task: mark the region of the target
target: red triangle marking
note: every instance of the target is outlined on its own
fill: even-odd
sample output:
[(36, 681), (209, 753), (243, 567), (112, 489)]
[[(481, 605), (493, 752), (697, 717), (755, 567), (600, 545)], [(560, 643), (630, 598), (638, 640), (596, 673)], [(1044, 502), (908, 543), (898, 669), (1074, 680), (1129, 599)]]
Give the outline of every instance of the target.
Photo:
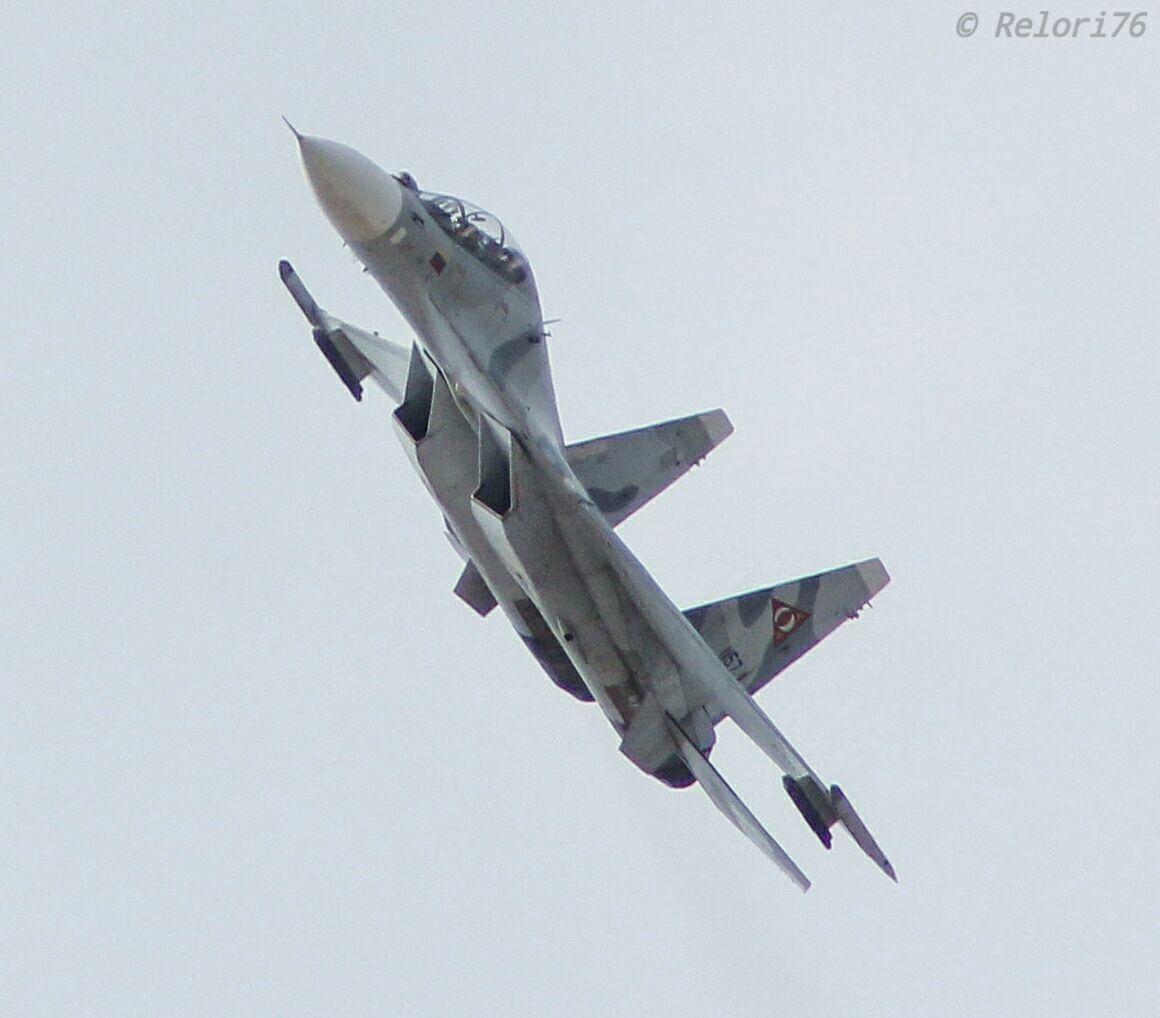
[(773, 635), (773, 645), (777, 647), (791, 637), (810, 617), (810, 613), (781, 601), (776, 598), (771, 598), (771, 604)]

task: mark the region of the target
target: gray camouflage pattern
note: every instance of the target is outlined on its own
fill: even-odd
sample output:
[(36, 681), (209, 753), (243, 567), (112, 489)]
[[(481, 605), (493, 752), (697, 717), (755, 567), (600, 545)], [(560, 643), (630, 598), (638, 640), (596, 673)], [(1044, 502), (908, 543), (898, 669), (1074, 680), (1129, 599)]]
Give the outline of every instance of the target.
[(503, 226), (489, 214), (453, 196), (422, 193), (408, 174), (390, 175), (352, 148), (295, 133), (308, 180), (326, 216), (414, 331), (409, 347), (337, 319), (319, 306), (287, 262), (280, 264), (282, 279), (309, 322), (318, 347), (356, 401), (368, 377), (398, 404), (391, 420), (412, 467), (440, 509), (447, 537), (464, 564), (453, 592), (482, 617), (499, 607), (552, 682), (580, 701), (596, 703), (620, 738), (620, 751), (638, 767), (675, 788), (697, 782), (726, 817), (803, 891), (810, 883), (710, 762), (717, 723), (728, 716), (783, 772), (790, 797), (828, 848), (830, 826), (842, 822), (870, 857), (893, 878), (893, 871), (842, 790), (824, 784), (753, 698), (754, 693), (868, 603), (889, 580), (876, 558), (680, 612), (613, 529), (698, 463), (733, 431), (725, 412), (716, 410), (572, 444), (564, 441), (549, 364), (549, 339), (530, 266)]
[(879, 559), (873, 559), (689, 609), (684, 614), (738, 682), (753, 694), (847, 620), (855, 617), (890, 580)]

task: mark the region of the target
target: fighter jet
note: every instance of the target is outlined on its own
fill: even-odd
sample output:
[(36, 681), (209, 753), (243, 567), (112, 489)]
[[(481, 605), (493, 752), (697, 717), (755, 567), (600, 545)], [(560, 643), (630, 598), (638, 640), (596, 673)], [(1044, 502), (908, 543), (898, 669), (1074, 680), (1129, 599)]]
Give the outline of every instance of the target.
[(549, 338), (530, 263), (499, 219), (461, 198), (421, 189), (408, 172), (391, 174), (349, 146), (295, 132), (306, 179), (332, 227), (393, 302), (415, 334), (408, 347), (336, 318), (318, 305), (287, 261), (279, 263), (282, 280), (312, 327), (314, 341), (354, 399), (361, 400), (368, 377), (394, 401), (393, 427), (415, 470), (442, 512), (447, 536), (465, 564), (453, 591), (482, 617), (499, 607), (553, 683), (581, 702), (595, 702), (617, 732), (621, 752), (640, 769), (674, 788), (699, 784), (719, 810), (803, 891), (810, 882), (709, 761), (719, 721), (730, 718), (778, 767), (791, 800), (827, 849), (838, 822), (885, 873), (896, 880), (893, 868), (838, 785), (825, 785), (757, 703), (754, 694), (868, 603), (890, 580), (880, 560), (869, 560), (681, 611), (617, 535), (616, 527), (694, 466), (733, 431), (724, 411), (715, 410), (573, 444), (564, 441), (549, 364)]

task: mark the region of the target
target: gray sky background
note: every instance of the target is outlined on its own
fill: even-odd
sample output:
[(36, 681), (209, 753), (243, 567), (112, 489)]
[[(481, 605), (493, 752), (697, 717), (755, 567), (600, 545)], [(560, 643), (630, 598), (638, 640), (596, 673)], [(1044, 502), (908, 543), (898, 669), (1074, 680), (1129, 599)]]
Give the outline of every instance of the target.
[[(994, 40), (995, 5), (969, 40), (954, 33), (961, 3), (822, 13), (812, 5), (375, 5), (334, 2), (277, 7), (41, 4), (8, 11), (0, 33), (5, 327), (0, 369), (0, 1011), (14, 1015), (610, 1014), (1132, 1015), (1156, 1006), (1160, 933), (1158, 701), (1158, 145), (1160, 10), (1142, 39)], [(689, 605), (879, 554), (894, 578), (876, 605), (763, 693), (762, 702), (825, 778), (843, 785), (899, 869), (894, 887), (841, 835), (827, 854), (795, 813), (770, 765), (726, 725), (717, 762), (816, 883), (803, 897), (693, 790), (675, 794), (635, 771), (602, 716), (554, 689), (499, 617), (481, 621), (451, 595), (459, 564), (391, 432), (386, 399), (349, 400), (276, 277), (284, 255), (332, 311), (406, 341), (404, 324), (330, 231), (308, 190), (280, 115), (499, 213), (529, 252), (554, 333), (551, 348), (566, 435), (575, 439), (723, 405), (738, 432), (700, 468), (622, 530), (679, 604)], [(1055, 15), (1093, 15), (1100, 5), (1065, 4)]]

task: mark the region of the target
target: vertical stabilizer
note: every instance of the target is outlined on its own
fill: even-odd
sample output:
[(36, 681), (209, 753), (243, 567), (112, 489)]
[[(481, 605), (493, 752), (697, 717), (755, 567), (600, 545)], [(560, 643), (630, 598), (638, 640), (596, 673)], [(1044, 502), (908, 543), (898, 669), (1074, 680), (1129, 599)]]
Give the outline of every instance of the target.
[(652, 499), (698, 463), (734, 430), (724, 411), (718, 409), (566, 446), (565, 452), (569, 465), (611, 525), (616, 526)]
[(889, 577), (880, 560), (872, 559), (689, 609), (683, 613), (739, 683), (753, 694), (847, 621), (853, 619), (889, 583)]

